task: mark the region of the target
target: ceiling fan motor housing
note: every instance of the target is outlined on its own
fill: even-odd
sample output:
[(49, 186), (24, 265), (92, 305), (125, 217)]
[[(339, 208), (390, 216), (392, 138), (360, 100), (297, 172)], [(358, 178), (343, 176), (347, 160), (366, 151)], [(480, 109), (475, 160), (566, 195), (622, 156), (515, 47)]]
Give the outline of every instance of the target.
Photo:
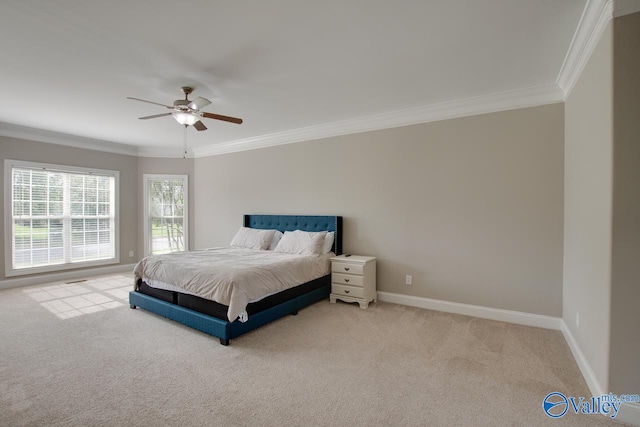
[(186, 99), (183, 100), (181, 99), (178, 100), (176, 100), (173, 102), (173, 106), (182, 110), (186, 110), (189, 108), (186, 106), (192, 102)]
[(188, 100), (188, 95), (192, 93), (193, 92), (193, 88), (185, 86), (181, 87), (181, 91), (185, 94), (185, 99), (181, 100), (175, 100), (173, 104), (174, 108), (178, 108), (182, 111), (190, 111), (188, 110), (192, 109), (187, 106), (193, 101)]

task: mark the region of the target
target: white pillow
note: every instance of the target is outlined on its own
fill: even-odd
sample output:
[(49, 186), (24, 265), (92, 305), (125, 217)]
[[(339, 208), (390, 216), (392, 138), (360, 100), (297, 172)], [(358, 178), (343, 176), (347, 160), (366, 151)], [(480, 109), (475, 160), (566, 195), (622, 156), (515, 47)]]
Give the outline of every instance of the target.
[(256, 249), (264, 250), (268, 248), (273, 238), (274, 232), (276, 230), (268, 230), (254, 229), (245, 227), (241, 227), (234, 237), (230, 245), (232, 247)]
[(277, 246), (275, 252), (289, 253), (294, 254), (320, 254), (322, 250), (322, 246), (324, 242), (327, 231), (315, 232), (307, 232), (299, 230), (294, 231), (286, 231)]
[(328, 232), (325, 237), (322, 249), (322, 253), (325, 254), (329, 253), (331, 251), (334, 241), (335, 236), (335, 232)]
[(283, 235), (283, 233), (278, 230), (274, 230), (274, 234), (270, 244), (268, 248), (268, 250), (275, 250), (275, 249), (277, 246)]

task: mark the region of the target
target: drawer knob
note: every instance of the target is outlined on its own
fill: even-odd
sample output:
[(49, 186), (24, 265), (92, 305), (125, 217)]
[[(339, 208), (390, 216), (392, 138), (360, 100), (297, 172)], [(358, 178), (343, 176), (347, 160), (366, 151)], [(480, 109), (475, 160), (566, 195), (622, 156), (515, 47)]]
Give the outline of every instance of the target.
[(348, 271), (351, 269), (348, 267), (343, 268), (346, 270), (344, 271)]
[(343, 279), (346, 281), (344, 282), (348, 282), (347, 283), (351, 280), (348, 278)]
[(346, 294), (350, 293), (350, 290), (345, 290), (345, 292)]

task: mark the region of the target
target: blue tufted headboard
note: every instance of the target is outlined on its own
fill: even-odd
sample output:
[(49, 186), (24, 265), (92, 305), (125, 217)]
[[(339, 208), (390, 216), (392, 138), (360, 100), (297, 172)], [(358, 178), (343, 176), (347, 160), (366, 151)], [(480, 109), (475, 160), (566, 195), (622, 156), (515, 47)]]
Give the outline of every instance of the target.
[(337, 256), (342, 254), (342, 216), (305, 216), (283, 215), (244, 215), (244, 227), (263, 229), (275, 229), (282, 232), (298, 230), (307, 231), (334, 231), (335, 235), (333, 251)]

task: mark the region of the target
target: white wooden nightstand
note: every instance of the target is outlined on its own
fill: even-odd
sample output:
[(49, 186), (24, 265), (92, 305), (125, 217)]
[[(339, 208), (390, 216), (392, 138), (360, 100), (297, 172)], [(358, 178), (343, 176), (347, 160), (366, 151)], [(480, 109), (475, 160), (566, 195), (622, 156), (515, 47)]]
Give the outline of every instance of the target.
[(332, 281), (330, 298), (330, 302), (334, 303), (339, 299), (346, 302), (358, 302), (361, 308), (366, 309), (371, 301), (377, 302), (376, 279), (376, 257), (353, 255), (350, 256), (342, 255), (335, 257), (331, 258), (332, 266), (331, 271)]

